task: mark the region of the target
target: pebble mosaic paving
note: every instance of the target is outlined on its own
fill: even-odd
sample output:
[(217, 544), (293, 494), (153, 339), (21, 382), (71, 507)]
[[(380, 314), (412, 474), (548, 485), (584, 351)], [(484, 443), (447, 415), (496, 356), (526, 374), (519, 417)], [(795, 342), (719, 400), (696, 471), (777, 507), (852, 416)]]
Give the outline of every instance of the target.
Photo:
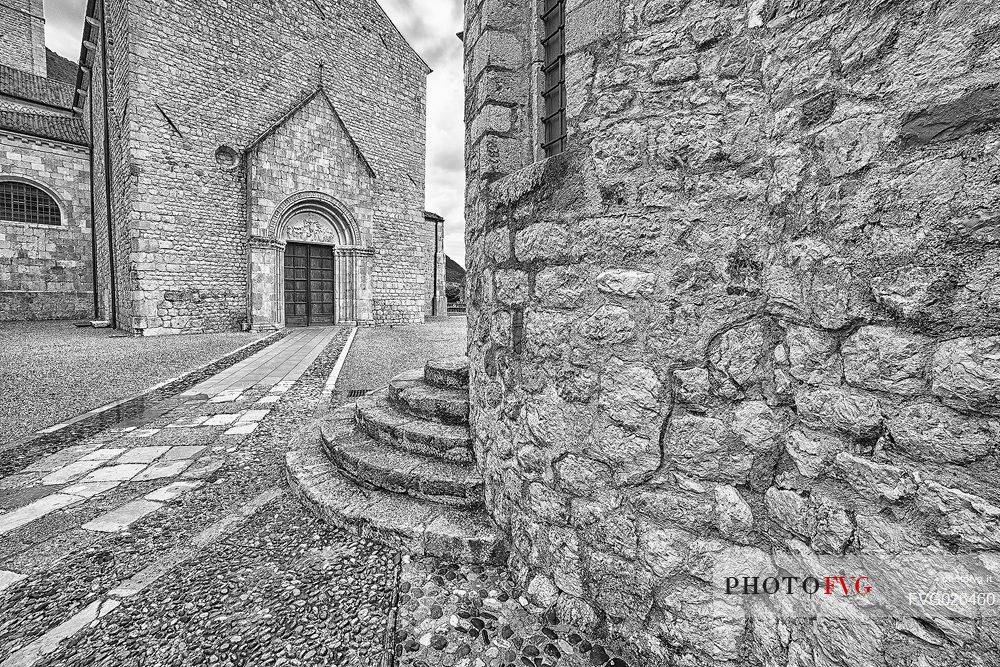
[(548, 609), (535, 605), (523, 596), (503, 568), (442, 563), (432, 559), (410, 559), (404, 556), (399, 590), (395, 644), (396, 665), (405, 667), (629, 667), (627, 662), (601, 643), (585, 637), (559, 619), (554, 607)]
[[(429, 560), (414, 561), (380, 545), (323, 524), (303, 510), (286, 491), (283, 457), (295, 432), (325, 408), (323, 391), (350, 329), (307, 331), (310, 344), (288, 343), (290, 372), (279, 373), (282, 362), (273, 345), (241, 365), (254, 375), (252, 383), (231, 370), (180, 393), (151, 402), (102, 427), (46, 435), (49, 455), (0, 452), (0, 555), (0, 667), (127, 665), (187, 666), (354, 665), (389, 667), (541, 667), (624, 666), (624, 662), (604, 647), (586, 639), (522, 597), (502, 569), (448, 565)], [(407, 358), (400, 371), (423, 362)]]

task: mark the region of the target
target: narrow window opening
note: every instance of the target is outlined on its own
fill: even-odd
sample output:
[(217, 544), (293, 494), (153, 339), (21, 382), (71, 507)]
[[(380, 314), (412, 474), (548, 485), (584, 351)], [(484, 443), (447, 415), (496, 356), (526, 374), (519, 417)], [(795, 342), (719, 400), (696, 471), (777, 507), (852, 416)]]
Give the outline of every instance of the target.
[(565, 52), (565, 0), (543, 0), (543, 10), (541, 14), (543, 59), (542, 108), (541, 120), (542, 126), (542, 147), (546, 158), (565, 151), (566, 137), (566, 127)]
[(61, 225), (61, 215), (59, 207), (55, 200), (43, 190), (27, 183), (12, 181), (0, 182), (0, 220), (26, 224), (37, 224), (57, 226)]

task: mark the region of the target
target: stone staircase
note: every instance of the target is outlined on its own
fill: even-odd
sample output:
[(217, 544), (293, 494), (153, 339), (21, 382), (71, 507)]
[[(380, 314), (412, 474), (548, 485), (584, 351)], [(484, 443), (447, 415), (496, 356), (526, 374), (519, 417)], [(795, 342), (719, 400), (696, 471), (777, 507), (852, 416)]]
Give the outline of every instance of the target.
[(508, 552), (483, 506), (483, 484), (475, 463), (469, 430), (468, 357), (452, 357), (429, 362), (424, 369), (406, 372), (393, 379), (387, 387), (362, 397), (354, 404), (342, 406), (301, 433), (287, 456), (287, 474), (292, 489), (314, 513), (331, 523), (406, 550), (415, 555), (428, 555), (469, 563), (504, 563)]

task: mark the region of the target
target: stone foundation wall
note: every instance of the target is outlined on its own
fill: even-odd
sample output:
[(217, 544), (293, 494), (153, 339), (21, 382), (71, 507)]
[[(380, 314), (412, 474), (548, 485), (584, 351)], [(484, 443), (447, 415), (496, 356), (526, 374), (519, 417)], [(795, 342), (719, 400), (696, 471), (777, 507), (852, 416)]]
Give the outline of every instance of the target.
[(0, 180), (13, 179), (26, 181), (47, 191), (54, 196), (61, 209), (62, 222), (59, 226), (0, 221), (0, 320), (80, 319), (94, 316), (90, 206), (89, 156), (86, 148), (9, 135), (0, 134)]
[(648, 0), (566, 3), (569, 152), (536, 163), (537, 7), (525, 0), (470, 0), (466, 5), (469, 312), (473, 431), (491, 513), (512, 538), (516, 567), (536, 599), (555, 604), (561, 617), (614, 635), (640, 665), (985, 665), (996, 652), (996, 620), (897, 619), (859, 615), (835, 622), (797, 618), (757, 598), (725, 595), (724, 577), (776, 573), (783, 562), (937, 554), (993, 562), (1000, 547), (1000, 360), (1000, 161), (1000, 112), (1000, 9), (980, 3)]

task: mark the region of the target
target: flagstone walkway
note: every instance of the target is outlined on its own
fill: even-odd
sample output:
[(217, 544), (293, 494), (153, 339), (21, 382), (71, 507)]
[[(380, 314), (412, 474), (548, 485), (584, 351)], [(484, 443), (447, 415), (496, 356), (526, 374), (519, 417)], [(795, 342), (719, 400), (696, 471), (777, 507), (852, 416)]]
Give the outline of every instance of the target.
[(395, 587), (397, 554), (377, 544), (327, 528), (307, 514), (286, 494), (282, 463), (290, 438), (322, 407), (325, 386), (351, 330), (347, 328), (301, 329), (186, 391), (147, 406), (140, 414), (76, 441), (70, 430), (60, 450), (0, 479), (0, 667), (149, 664), (168, 665), (376, 664), (383, 654), (385, 621)]
[(447, 321), (421, 327), (360, 330), (348, 356), (340, 355), (352, 332), (345, 328), (298, 330), (199, 384), (121, 414), (99, 429), (64, 429), (39, 437), (64, 439), (56, 449), (16, 448), (0, 451), (0, 494), (0, 667), (192, 666), (253, 667), (278, 665), (518, 667), (628, 666), (601, 646), (574, 633), (553, 614), (524, 598), (501, 568), (458, 566), (427, 559), (411, 561), (393, 550), (320, 523), (290, 497), (284, 477), (284, 456), (296, 432), (322, 411), (357, 391), (377, 388), (402, 371), (464, 350), (464, 323)]

